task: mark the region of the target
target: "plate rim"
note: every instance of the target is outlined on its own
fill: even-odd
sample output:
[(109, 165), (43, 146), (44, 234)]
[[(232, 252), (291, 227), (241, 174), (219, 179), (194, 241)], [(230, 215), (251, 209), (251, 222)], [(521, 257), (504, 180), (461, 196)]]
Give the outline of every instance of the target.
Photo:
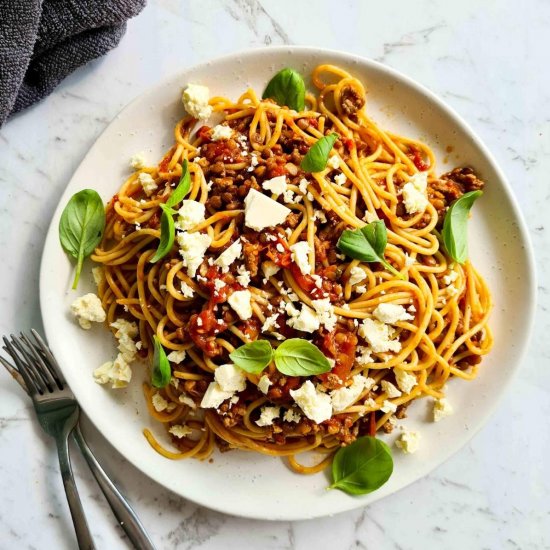
[[(348, 63), (353, 62), (370, 66), (411, 87), (444, 112), (469, 137), (499, 178), (512, 210), (527, 262), (525, 273), (529, 297), (525, 315), (527, 321), (525, 329), (526, 338), (518, 345), (517, 359), (505, 383), (498, 387), (484, 416), (477, 424), (469, 429), (467, 437), (461, 438), (459, 444), (448, 446), (437, 466), (417, 465), (417, 475), (389, 494), (397, 493), (441, 466), (468, 444), (472, 439), (487, 423), (497, 410), (519, 372), (523, 363), (532, 338), (537, 299), (537, 276), (534, 249), (525, 219), (509, 182), (493, 155), (478, 135), (454, 108), (450, 106), (426, 86), (398, 70), (376, 60), (341, 50), (300, 45), (260, 47), (237, 51), (215, 57), (175, 71), (145, 89), (123, 106), (96, 138), (68, 180), (52, 216), (47, 232), (41, 256), (39, 278), (39, 297), (41, 317), (48, 342), (55, 342), (52, 327), (48, 328), (45, 298), (47, 246), (52, 239), (57, 240), (57, 230), (56, 221), (65, 204), (65, 195), (75, 175), (91, 154), (92, 149), (114, 123), (146, 95), (187, 73), (207, 69), (210, 64), (241, 59), (244, 65), (247, 59), (270, 54), (276, 55), (285, 53), (291, 56), (294, 52), (328, 55), (339, 58)], [(147, 471), (138, 458), (125, 455), (120, 445), (107, 437), (81, 405), (82, 412), (111, 446), (143, 474), (171, 492), (194, 503), (225, 514), (252, 519), (282, 521), (309, 519), (342, 513), (364, 506), (388, 495), (383, 493), (372, 501), (373, 493), (367, 503), (358, 498), (349, 498), (349, 505), (342, 506), (333, 512), (328, 511), (311, 515), (285, 515), (284, 510), (272, 518), (258, 513), (246, 513), (240, 510), (230, 511), (225, 507), (199, 495), (189, 496), (176, 491), (154, 472)]]

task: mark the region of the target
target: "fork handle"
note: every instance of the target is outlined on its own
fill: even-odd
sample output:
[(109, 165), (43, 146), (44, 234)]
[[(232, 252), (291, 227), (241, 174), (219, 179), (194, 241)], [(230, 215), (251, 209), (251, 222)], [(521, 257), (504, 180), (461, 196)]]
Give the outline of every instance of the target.
[(82, 434), (79, 423), (73, 432), (73, 436), (90, 468), (109, 505), (120, 525), (136, 549), (141, 550), (155, 550), (155, 547), (142, 524), (133, 509), (108, 476), (101, 466), (88, 446)]
[(70, 460), (68, 445), (68, 434), (64, 433), (59, 435), (56, 439), (60, 467), (63, 483), (71, 514), (77, 538), (78, 544), (80, 550), (95, 550), (95, 546), (91, 535), (77, 489)]

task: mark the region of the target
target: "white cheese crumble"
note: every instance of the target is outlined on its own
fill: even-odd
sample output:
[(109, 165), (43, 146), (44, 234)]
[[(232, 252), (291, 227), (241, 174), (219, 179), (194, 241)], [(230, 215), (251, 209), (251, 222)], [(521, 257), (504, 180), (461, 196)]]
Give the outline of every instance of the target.
[[(171, 405), (175, 405), (172, 403), (168, 404), (170, 403), (158, 392), (152, 395), (152, 403), (154, 408), (157, 412), (161, 412), (165, 410), (168, 410), (170, 404)], [(172, 409), (173, 411), (173, 406)]]
[(244, 371), (232, 364), (224, 364), (216, 368), (214, 372), (214, 378), (215, 380), (223, 391), (234, 392), (240, 392), (244, 390), (246, 386), (246, 377)]
[(237, 314), (241, 320), (246, 320), (252, 317), (251, 294), (249, 290), (234, 291), (229, 297), (227, 301), (232, 308)]
[(344, 173), (339, 173), (334, 177), (334, 181), (336, 184), (341, 186), (345, 184), (347, 180), (347, 178)]
[(261, 375), (263, 376), (259, 379), (257, 387), (265, 396), (268, 393), (269, 387), (273, 384), (267, 375)]
[(453, 414), (453, 409), (449, 401), (445, 398), (435, 399), (433, 410), (433, 414), (434, 422), (437, 422), (444, 418)]
[(332, 415), (332, 404), (331, 397), (327, 394), (318, 392), (311, 381), (307, 379), (298, 390), (290, 390), (290, 394), (305, 415), (310, 419), (319, 424), (324, 421), (330, 419)]
[(395, 413), (397, 409), (397, 405), (396, 405), (390, 401), (386, 400), (384, 400), (381, 409), (384, 413)]
[(300, 422), (301, 418), (301, 417), (300, 413), (292, 409), (288, 409), (283, 416), (283, 420), (290, 423), (296, 423)]
[(358, 266), (355, 266), (351, 268), (350, 273), (349, 282), (351, 285), (355, 285), (361, 282), (366, 279), (367, 276), (364, 270)]
[(419, 172), (414, 174), (404, 186), (402, 191), (405, 208), (409, 214), (414, 214), (422, 212), (425, 210), (429, 202), (426, 194), (427, 182), (427, 172)]
[(103, 267), (99, 266), (97, 266), (92, 268), (92, 275), (95, 283), (98, 288), (105, 280), (105, 275)]
[(413, 374), (409, 374), (406, 370), (398, 368), (394, 368), (394, 373), (396, 380), (396, 382), (401, 391), (406, 394), (409, 394), (413, 388), (417, 383), (417, 377)]
[(292, 317), (288, 320), (287, 324), (291, 327), (304, 332), (312, 333), (320, 328), (320, 321), (318, 316), (310, 307), (305, 304), (302, 304), (302, 308), (300, 312), (293, 306), (288, 308), (292, 304), (287, 304), (286, 312)]
[(168, 431), (173, 435), (178, 438), (183, 438), (187, 436), (192, 434), (192, 429), (185, 425), (174, 425), (170, 427)]
[(374, 213), (373, 215), (370, 211), (366, 211), (363, 217), (363, 220), (368, 223), (371, 223), (379, 219), (378, 218)]
[(458, 277), (458, 273), (454, 271), (451, 271), (451, 272), (443, 276), (443, 281), (446, 286), (448, 286), (452, 284)]
[(125, 319), (119, 318), (109, 325), (116, 329), (115, 336), (118, 341), (118, 348), (125, 361), (130, 362), (134, 359), (137, 352), (137, 346), (133, 339), (138, 335), (138, 328), (136, 322), (129, 322)]
[(145, 156), (143, 152), (139, 152), (139, 153), (134, 154), (130, 159), (129, 163), (131, 168), (137, 169), (141, 169), (145, 167), (146, 165), (146, 161)]
[(292, 260), (296, 263), (302, 274), (311, 274), (311, 266), (309, 262), (309, 256), (311, 249), (309, 243), (306, 241), (301, 241), (290, 246)]
[(395, 385), (388, 381), (384, 380), (381, 383), (382, 389), (387, 395), (388, 398), (394, 398), (398, 397), (402, 395), (402, 393)]
[(207, 119), (212, 113), (212, 107), (208, 105), (209, 97), (209, 88), (205, 86), (193, 84), (189, 84), (183, 92), (182, 101), (185, 109), (192, 117), (200, 119)]
[(245, 209), (245, 225), (250, 228), (257, 231), (270, 227), (282, 224), (286, 219), (291, 210), (285, 206), (259, 192), (254, 189), (250, 189), (244, 201)]
[(228, 139), (232, 137), (233, 131), (228, 125), (219, 124), (212, 129), (210, 137), (212, 141), (218, 141), (224, 139)]
[(333, 331), (337, 322), (337, 318), (334, 312), (334, 308), (331, 303), (329, 297), (324, 299), (312, 300), (312, 304), (317, 314), (320, 324), (324, 326), (329, 332)]
[(268, 317), (267, 317), (262, 327), (262, 332), (268, 332), (272, 329), (275, 328), (279, 328), (277, 321), (279, 315), (280, 314), (276, 313), (272, 315)]
[(145, 172), (141, 172), (138, 176), (138, 180), (142, 187), (144, 192), (149, 196), (153, 194), (153, 193), (158, 187), (155, 181), (151, 175)]
[(299, 191), (304, 195), (306, 195), (308, 192), (308, 188), (309, 182), (306, 178), (302, 178), (299, 183)]
[(406, 312), (405, 308), (401, 305), (386, 303), (380, 303), (373, 312), (373, 315), (381, 322), (390, 324), (394, 324), (400, 321), (405, 321), (414, 319), (415, 317)]
[(351, 386), (341, 388), (334, 390), (330, 393), (334, 412), (339, 412), (343, 411), (353, 404), (360, 396), (367, 387), (372, 387), (374, 380), (370, 378), (367, 378), (361, 375), (354, 375)]
[(278, 418), (280, 414), (280, 407), (274, 406), (266, 406), (261, 409), (260, 418), (255, 422), (258, 426), (262, 427), (272, 425), (274, 420)]
[(186, 356), (186, 354), (185, 350), (179, 350), (175, 351), (176, 350), (172, 351), (167, 355), (167, 359), (171, 362), (178, 364), (183, 362)]
[(338, 155), (334, 155), (330, 157), (327, 162), (327, 166), (328, 166), (333, 169), (338, 169), (340, 164), (340, 161)]
[(214, 381), (210, 383), (204, 395), (200, 404), (200, 408), (217, 408), (221, 405), (223, 401), (232, 397), (234, 392), (230, 391), (224, 391), (218, 383)]
[(396, 446), (401, 449), (404, 453), (409, 454), (415, 453), (419, 447), (420, 433), (413, 431), (404, 431), (395, 442)]
[(123, 358), (122, 354), (118, 354), (118, 355), (114, 362), (108, 361), (93, 371), (93, 375), (95, 382), (99, 384), (111, 384), (113, 389), (116, 389), (126, 387), (131, 380), (132, 374), (130, 366)]
[(196, 409), (197, 407), (193, 399), (188, 396), (184, 394), (182, 394), (178, 397), (178, 401), (183, 404), (191, 408), (192, 409)]
[(355, 292), (359, 294), (363, 294), (367, 291), (366, 286), (362, 285), (359, 285), (354, 288)]
[(187, 298), (192, 298), (194, 295), (194, 291), (192, 287), (188, 285), (185, 281), (182, 281), (180, 287), (182, 295)]
[(251, 280), (251, 276), (249, 271), (247, 271), (245, 265), (240, 265), (242, 266), (238, 266), (237, 271), (238, 275), (236, 279), (239, 284), (245, 288), (249, 286)]
[(226, 286), (226, 284), (223, 280), (219, 279), (215, 279), (214, 282), (214, 287), (217, 292), (219, 292), (222, 288)]
[(366, 318), (358, 328), (358, 334), (368, 342), (375, 353), (379, 353), (389, 351), (398, 352), (401, 348), (401, 343), (397, 340), (392, 340), (390, 334), (391, 327), (377, 320)]
[(262, 185), (263, 189), (270, 191), (277, 196), (284, 193), (287, 188), (286, 176), (278, 176), (271, 179), (263, 182)]
[(228, 272), (230, 266), (235, 260), (241, 256), (242, 252), (242, 245), (239, 237), (238, 239), (231, 244), (215, 261), (214, 263), (222, 268), (222, 272)]
[(176, 239), (180, 248), (180, 254), (183, 260), (184, 266), (187, 267), (187, 273), (189, 277), (195, 277), (198, 268), (202, 262), (206, 251), (212, 242), (212, 238), (207, 233), (195, 233), (181, 232), (177, 234)]
[(405, 266), (409, 267), (415, 264), (416, 262), (416, 258), (408, 255), (409, 254), (405, 254)]
[(374, 362), (371, 356), (372, 351), (368, 348), (364, 346), (359, 346), (355, 349), (357, 354), (355, 360), (356, 363), (362, 366)]
[(101, 301), (97, 295), (93, 293), (88, 293), (74, 300), (70, 307), (71, 311), (76, 318), (82, 328), (86, 330), (91, 329), (91, 322), (104, 322), (106, 318), (106, 314), (102, 306)]
[(188, 230), (205, 220), (205, 205), (199, 202), (192, 200), (183, 200), (182, 205), (178, 211), (178, 219), (175, 225), (177, 229), (184, 230)]

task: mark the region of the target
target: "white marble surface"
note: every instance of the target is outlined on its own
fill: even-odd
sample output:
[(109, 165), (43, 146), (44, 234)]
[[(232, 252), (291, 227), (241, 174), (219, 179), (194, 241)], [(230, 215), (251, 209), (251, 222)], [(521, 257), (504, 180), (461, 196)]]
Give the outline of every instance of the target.
[[(5, 265), (0, 275), (0, 334), (41, 325), (38, 303), (38, 269), (43, 240), (52, 212), (69, 178), (94, 140), (122, 107), (151, 84), (184, 67), (224, 53), (271, 44), (302, 44), (335, 48), (374, 58), (409, 74), (439, 94), (470, 123), (493, 152), (509, 178), (527, 222), (537, 254), (539, 284), (537, 321), (529, 353), (513, 387), (490, 422), (462, 451), (423, 480), (365, 509), (325, 519), (290, 523), (259, 522), (230, 517), (195, 506), (159, 487), (128, 464), (92, 428), (87, 429), (93, 448), (133, 503), (159, 548), (214, 549), (235, 546), (242, 548), (427, 549), (550, 549), (550, 484), (548, 477), (550, 398), (550, 289), (548, 285), (550, 182), (550, 72), (548, 68), (550, 5), (546, 0), (505, 1), (407, 2), (388, 0), (382, 3), (345, 1), (265, 0), (151, 0), (145, 11), (132, 22), (119, 48), (68, 78), (47, 100), (10, 120), (0, 131), (0, 253)], [(77, 547), (60, 479), (54, 445), (39, 429), (28, 401), (9, 377), (1, 375), (0, 426), (0, 549)], [(81, 460), (76, 459), (78, 481), (98, 548), (128, 548), (128, 544)]]

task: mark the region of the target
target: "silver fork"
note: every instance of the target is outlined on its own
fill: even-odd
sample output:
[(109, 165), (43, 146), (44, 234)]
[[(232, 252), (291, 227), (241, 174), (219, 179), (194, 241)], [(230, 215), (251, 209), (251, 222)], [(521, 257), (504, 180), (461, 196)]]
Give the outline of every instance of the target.
[(38, 333), (33, 328), (31, 332), (34, 340), (23, 334), (17, 338), (11, 334), (11, 341), (4, 337), (4, 348), (14, 361), (15, 367), (0, 356), (0, 361), (31, 397), (40, 423), (45, 431), (56, 439), (63, 481), (78, 541), (79, 547), (85, 549), (94, 549), (93, 543), (78, 494), (72, 471), (68, 449), (68, 436), (72, 434), (120, 525), (136, 548), (140, 550), (156, 550), (138, 517), (98, 462), (84, 439), (78, 422), (80, 410), (77, 401), (68, 387), (53, 355)]

